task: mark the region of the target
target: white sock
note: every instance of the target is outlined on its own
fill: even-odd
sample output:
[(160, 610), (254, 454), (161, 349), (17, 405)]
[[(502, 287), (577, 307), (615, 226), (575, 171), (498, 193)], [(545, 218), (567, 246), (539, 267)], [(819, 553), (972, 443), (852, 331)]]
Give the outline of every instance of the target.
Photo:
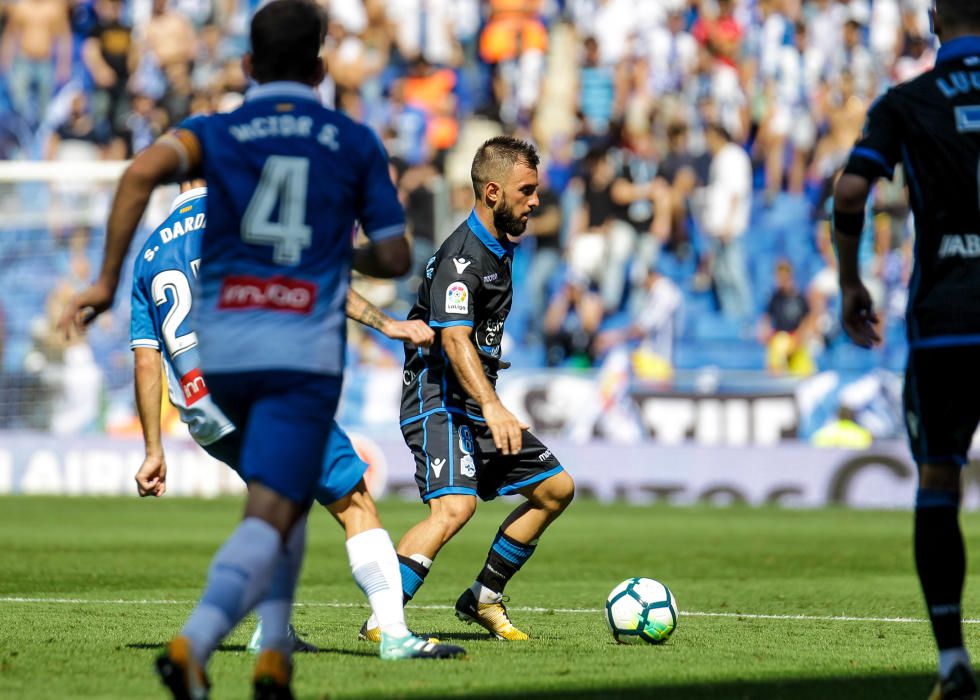
[(204, 593), (181, 631), (181, 635), (189, 638), (192, 651), (198, 663), (204, 665), (219, 643), (247, 613), (251, 611), (267, 590), (282, 548), (279, 533), (265, 521), (253, 517), (244, 519), (219, 550), (212, 561)]
[(354, 579), (368, 598), (373, 611), (373, 618), (383, 634), (401, 637), (409, 633), (405, 623), (399, 562), (393, 545), (387, 532), (379, 527), (361, 533), (347, 540), (346, 546)]
[(939, 674), (940, 678), (947, 678), (957, 664), (962, 664), (972, 669), (968, 653), (964, 647), (963, 646), (939, 651)]
[(501, 598), (501, 594), (488, 588), (476, 580), (471, 586), (470, 589), (477, 598), (479, 603), (484, 604), (495, 603), (499, 602)]
[(272, 580), (263, 599), (255, 608), (261, 620), (262, 626), (261, 649), (278, 651), (288, 656), (292, 647), (288, 634), (288, 629), (296, 587), (299, 579), (306, 543), (307, 516), (305, 514), (294, 526), (288, 536), (285, 548), (281, 551)]
[[(431, 569), (433, 562), (433, 560), (422, 554), (417, 553), (407, 557), (410, 559), (420, 564), (427, 570)], [(372, 612), (366, 624), (366, 629), (376, 629), (379, 625), (377, 618), (373, 612)]]

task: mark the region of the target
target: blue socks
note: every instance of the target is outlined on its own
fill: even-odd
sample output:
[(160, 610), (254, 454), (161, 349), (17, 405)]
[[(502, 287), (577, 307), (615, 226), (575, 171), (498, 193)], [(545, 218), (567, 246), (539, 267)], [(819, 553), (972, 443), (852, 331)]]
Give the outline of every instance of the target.
[(485, 564), (476, 581), (484, 587), (497, 594), (502, 594), (507, 583), (520, 569), (533, 554), (536, 548), (536, 542), (532, 544), (525, 544), (507, 536), (499, 529), (492, 544)]

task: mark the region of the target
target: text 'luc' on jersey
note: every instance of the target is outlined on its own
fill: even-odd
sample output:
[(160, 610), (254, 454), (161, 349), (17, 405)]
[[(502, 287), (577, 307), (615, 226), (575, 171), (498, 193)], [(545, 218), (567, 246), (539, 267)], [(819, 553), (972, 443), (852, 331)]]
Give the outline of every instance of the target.
[(161, 350), (170, 398), (193, 437), (199, 444), (208, 445), (234, 430), (233, 426), (212, 400), (202, 375), (197, 347), (199, 339), (192, 326), (193, 293), (199, 268), (200, 244), (206, 222), (206, 188), (199, 188), (184, 193), (175, 200), (170, 215), (148, 238), (135, 262), (132, 289), (131, 348), (143, 347)]
[[(437, 329), (459, 326), (473, 328), (472, 335), (484, 372), (491, 383), (495, 384), (501, 364), (500, 356), (504, 325), (512, 304), (512, 263), (514, 246), (508, 241), (498, 241), (480, 221), (474, 211), (445, 241), (427, 264), (424, 278), (419, 288), (418, 298), (409, 315), (409, 319), (420, 319)], [(406, 348), (406, 355), (401, 420), (408, 420), (432, 410), (464, 411), (474, 416), (481, 416), (478, 404), (469, 398), (456, 379), (437, 335), (437, 340), (428, 351)]]
[(864, 133), (853, 150), (845, 171), (872, 181), (882, 176), (891, 178), (894, 166), (902, 163), (916, 226), (915, 267), (909, 284), (908, 335), (912, 349), (980, 343), (980, 167), (980, 37), (973, 36), (946, 42), (939, 50), (935, 68), (913, 80), (892, 88), (871, 107)]
[(283, 369), (341, 376), (344, 364), (346, 295), (350, 276), (354, 224), (358, 220), (372, 242), (404, 234), (404, 214), (389, 175), (387, 156), (374, 133), (340, 113), (321, 106), (313, 89), (297, 83), (273, 82), (250, 89), (242, 106), (230, 113), (191, 117), (177, 128), (200, 146), (201, 173), (208, 183), (208, 226), (202, 241), (199, 307), (197, 321), (203, 366), (208, 373)]

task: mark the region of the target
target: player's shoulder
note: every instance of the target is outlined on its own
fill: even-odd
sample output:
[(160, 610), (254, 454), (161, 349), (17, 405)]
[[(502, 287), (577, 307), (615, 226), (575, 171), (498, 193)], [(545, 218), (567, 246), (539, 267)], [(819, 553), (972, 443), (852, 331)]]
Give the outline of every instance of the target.
[(478, 268), (482, 268), (487, 252), (485, 248), (470, 230), (465, 220), (447, 238), (440, 247), (437, 256), (440, 264), (450, 264), (450, 260), (464, 259)]

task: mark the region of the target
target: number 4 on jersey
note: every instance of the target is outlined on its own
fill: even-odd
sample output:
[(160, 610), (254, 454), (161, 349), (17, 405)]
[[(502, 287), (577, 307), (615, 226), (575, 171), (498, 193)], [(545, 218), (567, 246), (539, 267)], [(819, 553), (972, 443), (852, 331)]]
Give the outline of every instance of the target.
[[(301, 157), (279, 156), (270, 156), (264, 164), (259, 182), (242, 219), (241, 232), (242, 239), (247, 243), (273, 246), (273, 262), (282, 265), (299, 265), (302, 251), (311, 245), (312, 228), (305, 223), (307, 203), (309, 160)], [(278, 219), (273, 221), (273, 217), (278, 203)]]

